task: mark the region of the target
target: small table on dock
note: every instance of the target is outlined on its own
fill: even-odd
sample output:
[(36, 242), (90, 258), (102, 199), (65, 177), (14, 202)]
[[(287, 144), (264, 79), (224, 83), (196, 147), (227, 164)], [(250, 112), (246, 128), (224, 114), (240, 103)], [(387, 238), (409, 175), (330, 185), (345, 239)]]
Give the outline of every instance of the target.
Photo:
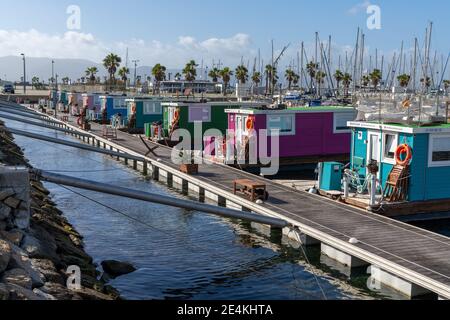
[[(245, 179), (241, 179), (239, 180), (235, 180), (234, 183), (234, 194), (236, 195), (238, 191), (245, 194), (250, 197), (251, 201), (255, 201), (260, 198), (267, 200), (267, 188), (266, 184), (262, 183), (259, 183), (251, 180)], [(261, 197), (260, 193), (261, 191), (262, 195)]]

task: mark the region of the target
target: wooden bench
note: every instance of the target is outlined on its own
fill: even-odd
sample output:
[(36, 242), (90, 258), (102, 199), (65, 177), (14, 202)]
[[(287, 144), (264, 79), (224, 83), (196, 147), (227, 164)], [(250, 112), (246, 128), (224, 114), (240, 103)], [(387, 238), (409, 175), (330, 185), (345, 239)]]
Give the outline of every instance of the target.
[(262, 200), (264, 201), (268, 199), (269, 195), (267, 191), (267, 186), (263, 183), (259, 183), (251, 180), (246, 179), (234, 180), (234, 186), (233, 190), (235, 195), (240, 192), (248, 196), (252, 202), (258, 200)]

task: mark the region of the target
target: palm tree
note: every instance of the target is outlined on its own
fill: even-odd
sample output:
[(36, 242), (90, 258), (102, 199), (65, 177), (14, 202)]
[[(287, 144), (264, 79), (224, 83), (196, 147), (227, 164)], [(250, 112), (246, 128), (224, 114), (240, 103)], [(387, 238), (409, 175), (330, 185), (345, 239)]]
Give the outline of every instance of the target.
[(307, 64), (306, 68), (311, 80), (311, 86), (310, 88), (311, 92), (313, 91), (314, 81), (316, 78), (316, 73), (319, 67), (319, 64), (315, 63), (311, 61)]
[(241, 84), (245, 84), (248, 79), (248, 69), (243, 65), (241, 65), (237, 67), (235, 73), (236, 71), (236, 78), (239, 82)]
[(364, 75), (362, 78), (362, 83), (363, 87), (367, 87), (371, 81), (371, 79), (369, 75)]
[(119, 69), (118, 74), (123, 82), (126, 84), (128, 80), (128, 74), (130, 74), (130, 72), (129, 68), (125, 67), (123, 67)]
[(370, 79), (375, 90), (377, 90), (377, 88), (382, 79), (382, 72), (378, 69), (374, 69), (369, 75)]
[(39, 81), (40, 83), (39, 77), (35, 76), (32, 79), (32, 87), (37, 90), (40, 84)]
[(180, 81), (182, 76), (181, 73), (177, 72), (175, 75), (175, 79), (176, 81)]
[(197, 72), (196, 67), (198, 66), (194, 60), (190, 60), (192, 61), (188, 62), (182, 72), (185, 77), (186, 80), (191, 82), (196, 80)]
[(292, 84), (297, 76), (298, 79), (298, 76), (291, 68), (287, 69), (285, 73), (285, 77), (288, 82), (288, 90), (291, 90)]
[(443, 83), (445, 91), (445, 95), (447, 95), (448, 88), (450, 87), (450, 80), (444, 80)]
[(222, 78), (224, 85), (224, 96), (228, 95), (227, 94), (227, 91), (228, 85), (231, 80), (231, 76), (233, 76), (233, 71), (228, 67), (226, 67), (220, 71), (220, 77)]
[(69, 77), (65, 77), (61, 79), (64, 85), (67, 85), (68, 84), (70, 80)]
[(349, 92), (349, 88), (352, 81), (353, 81), (352, 77), (349, 73), (345, 73), (342, 78), (342, 80), (344, 87), (344, 95), (347, 96), (348, 96)]
[(166, 67), (158, 63), (158, 64), (155, 65), (152, 70), (152, 74), (154, 77), (156, 81), (156, 85), (159, 93), (160, 83), (160, 82), (165, 80), (166, 78)]
[(426, 91), (427, 93), (428, 91), (428, 90), (431, 85), (431, 78), (429, 77), (425, 77), (427, 78), (423, 78), (419, 81), (423, 84), (422, 85)]
[(120, 66), (122, 59), (117, 55), (113, 53), (111, 53), (105, 57), (103, 61), (103, 65), (106, 69), (107, 70), (109, 75), (110, 83), (111, 84), (114, 82), (115, 78), (115, 74)]
[(255, 87), (259, 87), (258, 86), (261, 82), (262, 79), (261, 74), (260, 72), (255, 72), (252, 77), (252, 82), (254, 83)]
[(407, 74), (401, 74), (403, 75), (399, 75), (397, 78), (398, 81), (400, 86), (406, 91), (411, 79), (411, 76)]
[(208, 74), (209, 77), (213, 79), (211, 80), (215, 83), (217, 83), (219, 78), (220, 78), (220, 70), (218, 68), (214, 68), (210, 70)]
[(90, 82), (95, 83), (96, 79), (96, 75), (98, 72), (98, 68), (94, 66), (92, 67), (88, 67), (85, 72), (86, 76), (89, 77)]
[(276, 84), (277, 84), (278, 78), (277, 72), (277, 68), (273, 66), (270, 64), (269, 63), (266, 67), (266, 72), (265, 70), (266, 76), (266, 94), (271, 93), (269, 94), (273, 94), (273, 89)]
[(316, 73), (316, 77), (315, 77), (318, 89), (318, 94), (320, 97), (321, 93), (321, 86), (324, 82), (325, 76), (326, 78), (326, 73), (322, 71), (317, 71)]
[(337, 82), (337, 88), (338, 94), (339, 96), (340, 87), (340, 83), (342, 82), (344, 75), (342, 71), (340, 70), (336, 70), (334, 74), (334, 77)]

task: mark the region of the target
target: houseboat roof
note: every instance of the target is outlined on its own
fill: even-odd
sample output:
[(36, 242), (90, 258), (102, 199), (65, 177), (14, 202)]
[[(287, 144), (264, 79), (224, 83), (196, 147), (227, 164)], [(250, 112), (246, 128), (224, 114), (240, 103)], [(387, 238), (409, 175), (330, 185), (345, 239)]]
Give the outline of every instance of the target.
[(121, 98), (125, 99), (129, 97), (127, 95), (111, 94), (104, 94), (99, 97), (103, 99), (106, 98)]
[(222, 101), (207, 102), (193, 101), (185, 101), (183, 102), (171, 102), (163, 103), (163, 106), (184, 107), (188, 107), (197, 104), (209, 105), (214, 107), (215, 106), (226, 106), (233, 107), (233, 106), (246, 108), (267, 106), (268, 104), (265, 102), (250, 102)]
[(249, 115), (266, 114), (281, 114), (304, 113), (334, 113), (356, 111), (353, 107), (339, 106), (324, 106), (320, 107), (298, 107), (283, 109), (255, 109), (251, 108), (235, 109), (229, 109), (225, 110), (226, 113), (245, 114)]
[(376, 130), (395, 132), (414, 134), (442, 133), (450, 133), (450, 123), (440, 123), (423, 126), (416, 124), (387, 123), (372, 122), (358, 121), (348, 122), (348, 127), (353, 128), (362, 128)]

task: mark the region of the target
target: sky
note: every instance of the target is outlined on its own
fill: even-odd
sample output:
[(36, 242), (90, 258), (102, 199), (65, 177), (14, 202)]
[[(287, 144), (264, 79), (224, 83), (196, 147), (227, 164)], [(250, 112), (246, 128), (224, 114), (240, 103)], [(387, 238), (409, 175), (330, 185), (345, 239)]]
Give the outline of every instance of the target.
[[(137, 59), (141, 65), (153, 65), (161, 62), (169, 68), (178, 68), (191, 59), (211, 65), (213, 60), (217, 63), (219, 59), (226, 65), (235, 66), (243, 59), (247, 63), (254, 60), (260, 48), (263, 60), (267, 61), (271, 55), (271, 40), (273, 38), (277, 52), (290, 42), (290, 48), (283, 58), (286, 65), (295, 58), (303, 40), (310, 56), (313, 52), (315, 32), (319, 32), (321, 40), (326, 40), (332, 34), (334, 58), (355, 46), (357, 28), (361, 27), (366, 36), (367, 53), (372, 55), (376, 48), (383, 54), (389, 55), (400, 48), (401, 41), (405, 40), (405, 49), (410, 51), (416, 36), (423, 42), (426, 28), (430, 21), (434, 22), (433, 48), (445, 55), (450, 51), (450, 45), (446, 32), (450, 27), (450, 20), (447, 16), (450, 8), (450, 2), (445, 0), (412, 1), (402, 0), (325, 0), (321, 1), (287, 0), (142, 0), (69, 0), (12, 1), (0, 0), (3, 12), (0, 22), (0, 56), (19, 55), (23, 52), (29, 57), (78, 58), (100, 62), (107, 53), (114, 52), (125, 58), (127, 47), (130, 61)], [(369, 30), (367, 26), (368, 15), (366, 11), (369, 5), (378, 5), (381, 10), (381, 30)], [(72, 20), (74, 10), (68, 13), (74, 4), (80, 11), (79, 19)], [(10, 14), (5, 14), (4, 7)]]

